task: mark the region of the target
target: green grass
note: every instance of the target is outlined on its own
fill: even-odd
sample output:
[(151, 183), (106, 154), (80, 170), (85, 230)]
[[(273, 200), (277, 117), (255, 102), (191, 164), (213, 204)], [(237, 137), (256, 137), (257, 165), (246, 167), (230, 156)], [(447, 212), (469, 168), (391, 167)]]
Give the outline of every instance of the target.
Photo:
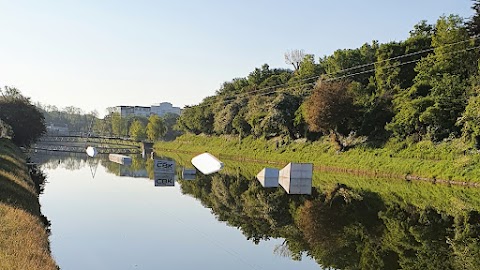
[(45, 226), (42, 222), (38, 197), (35, 190), (35, 186), (29, 174), (23, 154), (9, 140), (0, 138), (0, 269), (58, 269), (50, 253), (48, 235)]
[(230, 159), (245, 160), (254, 160), (267, 163), (310, 162), (318, 169), (325, 171), (346, 172), (357, 175), (374, 176), (382, 176), (388, 178), (404, 178), (408, 175), (444, 180), (464, 181), (470, 183), (480, 183), (480, 155), (470, 150), (469, 146), (459, 140), (455, 140), (436, 144), (429, 141), (414, 143), (408, 141), (390, 141), (382, 148), (375, 148), (367, 146), (358, 146), (347, 151), (338, 153), (331, 147), (330, 142), (326, 139), (313, 142), (285, 142), (277, 140), (254, 139), (250, 137), (245, 138), (240, 142), (238, 138), (222, 136), (222, 137), (198, 135), (184, 135), (171, 142), (156, 142), (155, 149), (159, 154), (163, 151), (173, 151), (189, 153), (201, 153), (207, 151), (217, 156)]
[[(442, 185), (423, 182), (407, 181), (403, 179), (383, 178), (379, 177), (357, 176), (342, 173), (319, 171), (314, 171), (313, 186), (321, 193), (331, 190), (339, 183), (344, 184), (358, 191), (370, 192), (378, 194), (385, 202), (407, 203), (423, 209), (429, 207), (433, 207), (438, 210), (448, 213), (453, 216), (461, 211), (468, 210), (475, 210), (480, 211), (480, 188), (474, 188), (470, 187)], [(287, 163), (272, 164), (257, 162), (249, 162), (226, 159), (221, 159), (225, 164), (225, 168), (219, 173), (230, 175), (241, 175), (253, 181), (256, 181), (255, 175), (262, 169), (266, 167), (273, 167), (280, 168)], [(192, 167), (190, 161), (194, 154), (185, 154), (170, 152), (164, 152), (163, 155), (174, 159), (180, 167)]]

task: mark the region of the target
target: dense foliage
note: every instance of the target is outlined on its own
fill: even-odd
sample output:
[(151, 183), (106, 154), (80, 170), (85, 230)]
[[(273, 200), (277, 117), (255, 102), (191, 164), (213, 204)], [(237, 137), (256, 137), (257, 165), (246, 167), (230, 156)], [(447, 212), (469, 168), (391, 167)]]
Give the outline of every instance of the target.
[(117, 112), (112, 111), (102, 119), (95, 119), (92, 129), (92, 132), (97, 135), (101, 135), (123, 137), (130, 137), (136, 140), (143, 140), (147, 139), (151, 141), (155, 141), (160, 139), (167, 140), (171, 140), (181, 134), (175, 128), (176, 123), (179, 116), (175, 114), (168, 113), (162, 116), (152, 115), (148, 118), (140, 116), (135, 116), (123, 117)]
[(48, 126), (60, 127), (68, 129), (68, 134), (77, 135), (88, 132), (92, 123), (97, 116), (97, 112), (84, 113), (81, 109), (76, 107), (70, 106), (60, 109), (55, 106), (47, 105), (37, 104), (37, 107), (41, 110), (45, 117), (45, 121)]
[(293, 65), (295, 70), (273, 69), (266, 64), (256, 69), (244, 78), (236, 78), (229, 82), (225, 82), (215, 95), (206, 98), (198, 105), (187, 107), (178, 121), (178, 126), (181, 130), (195, 134), (248, 136), (270, 138), (279, 136), (290, 139), (306, 138), (315, 139), (322, 135), (333, 136), (337, 145), (344, 136), (363, 136), (370, 142), (384, 142), (390, 138), (412, 138), (416, 141), (429, 140), (436, 142), (446, 139), (463, 137), (472, 141), (479, 140), (478, 105), (478, 89), (480, 85), (478, 65), (479, 55), (477, 36), (472, 36), (478, 23), (479, 2), (472, 7), (478, 13), (467, 21), (456, 15), (442, 16), (432, 26), (424, 20), (414, 26), (407, 40), (382, 44), (375, 41), (355, 49), (336, 50), (332, 55), (323, 57), (316, 61), (313, 55), (305, 54), (299, 50), (286, 53), (286, 62)]
[(0, 119), (0, 138), (6, 138), (4, 137), (11, 138), (12, 135), (13, 137), (13, 133), (10, 126), (4, 122)]
[(39, 111), (37, 107), (31, 104), (30, 99), (22, 95), (18, 89), (10, 87), (5, 87), (2, 92), (0, 88), (0, 131), (1, 137), (11, 137), (14, 143), (19, 146), (29, 146), (42, 136), (46, 131), (45, 123), (43, 114)]
[[(155, 141), (160, 139), (171, 140), (182, 134), (175, 127), (178, 117), (176, 114), (166, 114), (162, 116), (153, 115), (149, 118), (138, 116), (121, 117), (121, 115), (112, 108), (107, 108), (108, 114), (103, 118), (98, 118), (96, 110), (86, 114), (79, 108), (71, 106), (60, 109), (54, 106), (36, 104), (40, 111), (44, 114), (48, 132), (54, 134), (58, 133), (61, 135), (85, 135), (88, 133), (95, 135), (123, 137), (130, 137), (137, 140), (146, 140)], [(64, 128), (60, 130), (57, 128)]]
[(275, 247), (275, 253), (300, 261), (303, 254), (314, 258), (323, 269), (478, 269), (480, 262), (478, 255), (480, 226), (478, 210), (460, 210), (452, 214), (430, 206), (423, 208), (407, 203), (395, 193), (388, 200), (373, 192), (354, 189), (344, 184), (338, 184), (308, 196), (288, 195), (281, 189), (268, 189), (261, 187), (257, 181), (245, 176), (240, 175), (227, 175), (201, 176), (195, 181), (186, 181), (181, 183), (182, 192), (199, 199), (205, 207), (209, 207), (218, 219), (240, 229), (246, 238), (256, 243), (273, 238), (285, 238), (284, 243)]

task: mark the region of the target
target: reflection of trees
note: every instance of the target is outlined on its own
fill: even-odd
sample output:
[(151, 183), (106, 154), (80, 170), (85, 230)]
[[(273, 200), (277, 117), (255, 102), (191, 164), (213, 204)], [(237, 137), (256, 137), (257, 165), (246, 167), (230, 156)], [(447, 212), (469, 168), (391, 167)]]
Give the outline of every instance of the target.
[(285, 238), (283, 244), (277, 246), (274, 251), (278, 255), (299, 259), (305, 253), (312, 257), (324, 268), (347, 269), (480, 269), (480, 214), (472, 211), (464, 211), (453, 216), (432, 208), (422, 209), (405, 203), (399, 199), (385, 201), (373, 192), (356, 191), (344, 185), (339, 184), (332, 190), (306, 197), (288, 195), (281, 189), (264, 189), (254, 180), (248, 179), (240, 175), (234, 176), (216, 174), (212, 176), (199, 176), (196, 181), (181, 181), (182, 192), (200, 199), (203, 205), (211, 209), (218, 219), (240, 229), (247, 239), (251, 239), (254, 243), (271, 238)]
[[(458, 213), (452, 214), (429, 207), (422, 208), (411, 205), (392, 195), (385, 199), (374, 193), (358, 190), (339, 184), (319, 194), (316, 190), (312, 196), (287, 195), (281, 188), (273, 189), (265, 189), (254, 179), (242, 175), (246, 170), (238, 170), (229, 175), (215, 174), (211, 176), (197, 175), (196, 181), (180, 181), (182, 193), (190, 195), (200, 200), (203, 205), (211, 209), (217, 219), (241, 230), (245, 237), (255, 243), (272, 238), (284, 238), (283, 243), (275, 247), (274, 254), (300, 260), (304, 253), (315, 259), (323, 268), (347, 269), (480, 269), (480, 212), (458, 209)], [(94, 159), (87, 159), (85, 155), (69, 156), (42, 157), (48, 166), (58, 166), (74, 168), (98, 161)], [(153, 160), (133, 157), (131, 169), (145, 169), (153, 178)], [(101, 161), (108, 171), (117, 174), (122, 165), (109, 161), (105, 156)], [(176, 168), (181, 171), (181, 165)]]
[(84, 164), (82, 164), (82, 160), (80, 160), (72, 158), (68, 158), (63, 161), (63, 167), (68, 170), (78, 170), (84, 166)]
[(150, 159), (147, 159), (145, 162), (145, 168), (147, 171), (149, 180), (150, 179), (154, 179), (154, 160)]
[(203, 205), (213, 210), (219, 220), (225, 221), (230, 225), (240, 228), (246, 237), (256, 243), (263, 239), (268, 239), (271, 237), (278, 237), (277, 229), (292, 223), (292, 217), (289, 213), (289, 207), (290, 201), (293, 197), (284, 196), (282, 191), (278, 189), (272, 190), (263, 189), (256, 181), (249, 181), (242, 177), (231, 177), (217, 174), (211, 177), (203, 176), (198, 177), (197, 181), (181, 181), (182, 192), (201, 199)]
[(454, 221), (454, 234), (453, 239), (449, 239), (449, 243), (451, 244), (454, 253), (456, 257), (455, 264), (456, 269), (480, 269), (480, 219), (480, 213), (473, 211), (456, 217)]
[(145, 169), (145, 159), (142, 158), (141, 155), (135, 155), (130, 157), (132, 157), (132, 164), (130, 166), (131, 170), (135, 171), (136, 170), (141, 170)]
[(101, 165), (105, 168), (107, 172), (115, 175), (119, 175), (120, 173), (120, 167), (124, 165), (122, 165), (114, 162), (112, 162), (107, 159), (103, 159), (102, 161), (101, 159)]
[(390, 264), (389, 253), (382, 250), (381, 235), (383, 226), (377, 214), (384, 207), (381, 201), (375, 194), (369, 193), (358, 194), (350, 190), (345, 186), (339, 185), (329, 193), (319, 196), (314, 200), (308, 201), (298, 209), (296, 221), (304, 236), (305, 241), (309, 244), (311, 254), (322, 266), (343, 269), (351, 269), (353, 265), (355, 269), (397, 269), (394, 263)]
[(40, 165), (46, 169), (51, 169), (64, 168), (68, 170), (77, 170), (87, 165), (98, 162), (98, 160), (90, 158), (85, 154), (73, 153), (61, 152), (51, 153), (48, 152), (44, 153), (36, 153), (32, 156), (32, 160)]
[(147, 170), (148, 178), (152, 179), (154, 178), (153, 171), (153, 160), (149, 159), (145, 159), (140, 156), (142, 155), (131, 155), (132, 161), (131, 165), (124, 165), (109, 161), (108, 158), (101, 160), (102, 167), (105, 167), (107, 172), (118, 176), (122, 172), (134, 172), (138, 171)]

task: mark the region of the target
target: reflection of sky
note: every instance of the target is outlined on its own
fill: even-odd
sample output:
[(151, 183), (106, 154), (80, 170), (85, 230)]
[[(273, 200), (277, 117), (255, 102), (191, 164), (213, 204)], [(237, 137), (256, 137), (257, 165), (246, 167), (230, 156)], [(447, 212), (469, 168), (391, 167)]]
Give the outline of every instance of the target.
[(256, 245), (244, 237), (239, 230), (217, 221), (213, 215), (194, 198), (181, 194), (178, 185), (174, 187), (155, 187), (152, 180), (140, 178), (120, 177), (107, 173), (104, 167), (99, 166), (93, 180), (88, 165), (79, 170), (69, 171), (62, 168), (46, 171), (48, 178), (44, 193), (41, 197), (42, 211), (52, 222), (51, 248), (54, 256), (61, 269), (224, 269), (320, 269), (313, 260), (305, 258), (300, 263), (273, 254), (274, 246), (282, 243), (281, 239), (264, 242)]

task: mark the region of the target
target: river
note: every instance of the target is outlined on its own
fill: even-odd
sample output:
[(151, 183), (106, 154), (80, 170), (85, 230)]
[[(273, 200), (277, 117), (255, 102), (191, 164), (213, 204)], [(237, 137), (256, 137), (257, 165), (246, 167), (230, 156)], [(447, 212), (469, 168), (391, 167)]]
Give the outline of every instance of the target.
[[(175, 187), (156, 187), (151, 179), (153, 167), (151, 160), (135, 157), (131, 166), (125, 166), (110, 162), (104, 158), (92, 159), (84, 155), (70, 156), (39, 155), (34, 158), (42, 167), (48, 177), (41, 199), (42, 211), (51, 222), (51, 247), (54, 257), (62, 269), (332, 269), (480, 269), (480, 189), (442, 185), (394, 179), (381, 179), (322, 172), (314, 173), (312, 195), (287, 195), (281, 188), (265, 189), (255, 179), (255, 175), (263, 166), (259, 164), (237, 163), (229, 160), (221, 172), (208, 176), (197, 173), (196, 179), (191, 181), (181, 180), (176, 182)], [(189, 156), (173, 156), (163, 158), (176, 160), (178, 176), (183, 165), (190, 167)]]
[(51, 222), (51, 247), (54, 258), (62, 269), (230, 269), (320, 269), (312, 258), (304, 256), (300, 262), (274, 253), (275, 248), (283, 243), (283, 239), (273, 239), (256, 244), (246, 238), (239, 229), (217, 219), (210, 209), (203, 206), (201, 202), (191, 196), (182, 194), (179, 183), (174, 187), (155, 187), (153, 181), (149, 179), (143, 170), (139, 170), (135, 173), (117, 164), (108, 164), (115, 168), (122, 169), (124, 176), (107, 168), (108, 161), (88, 160), (81, 156), (53, 156), (41, 167), (48, 176), (44, 191), (40, 198), (43, 213)]

